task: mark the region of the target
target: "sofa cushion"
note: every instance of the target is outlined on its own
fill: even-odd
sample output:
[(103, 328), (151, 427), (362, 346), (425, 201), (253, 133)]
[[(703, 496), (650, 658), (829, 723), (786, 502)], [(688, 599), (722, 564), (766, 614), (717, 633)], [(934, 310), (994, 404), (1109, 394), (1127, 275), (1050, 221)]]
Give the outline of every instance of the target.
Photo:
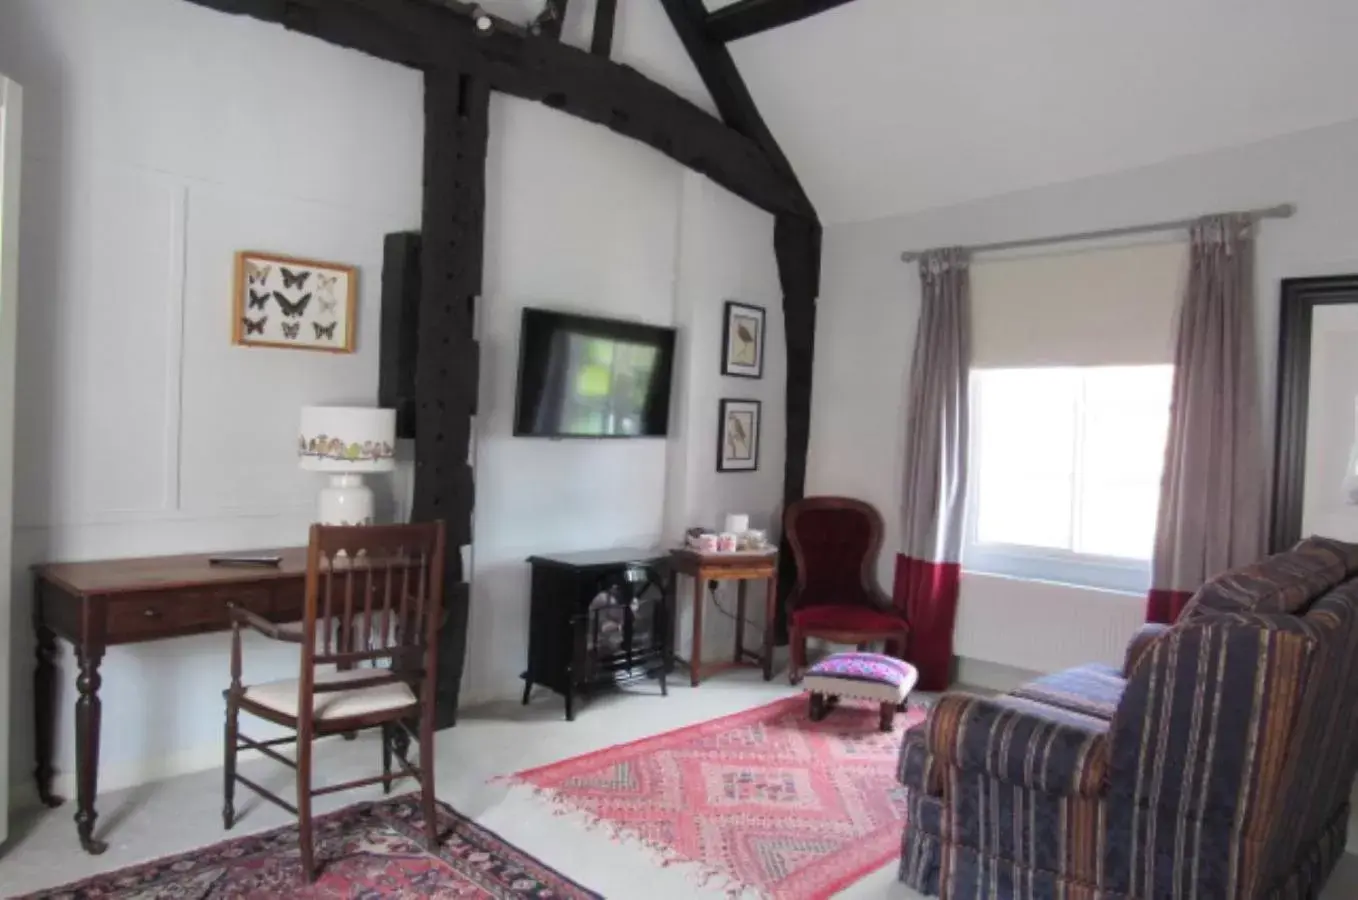
[(1049, 674), (1030, 682), (1011, 692), (1011, 696), (1033, 701), (1072, 712), (1108, 721), (1112, 719), (1127, 683), (1117, 668), (1099, 664), (1089, 664)]
[(927, 719), (927, 747), (935, 765), (986, 774), (1009, 785), (1030, 788), (1051, 794), (1094, 796), (1102, 791), (1107, 771), (1109, 721), (1008, 694), (989, 698), (950, 692), (940, 698)]
[(1296, 614), (1302, 611), (1315, 599), (1338, 585), (1358, 569), (1358, 545), (1320, 537), (1309, 537), (1288, 551), (1270, 556), (1256, 563), (1228, 571), (1212, 579), (1193, 596), (1181, 619), (1186, 620), (1205, 614), (1243, 612), (1271, 614)]

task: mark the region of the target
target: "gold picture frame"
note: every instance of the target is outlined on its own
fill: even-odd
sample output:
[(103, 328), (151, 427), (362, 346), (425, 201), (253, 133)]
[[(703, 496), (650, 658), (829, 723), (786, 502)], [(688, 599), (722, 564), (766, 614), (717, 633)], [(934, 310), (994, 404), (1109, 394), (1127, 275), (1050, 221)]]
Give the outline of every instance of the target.
[(236, 346), (273, 348), (335, 353), (353, 353), (356, 341), (355, 317), (357, 305), (358, 269), (352, 265), (253, 251), (241, 251), (236, 254), (232, 303), (232, 344)]

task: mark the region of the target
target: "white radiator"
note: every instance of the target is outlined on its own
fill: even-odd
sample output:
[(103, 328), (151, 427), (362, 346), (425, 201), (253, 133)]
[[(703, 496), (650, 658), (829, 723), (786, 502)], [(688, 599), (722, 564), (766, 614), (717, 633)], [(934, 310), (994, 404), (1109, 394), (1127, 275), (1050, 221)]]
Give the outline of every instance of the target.
[(1121, 666), (1127, 642), (1144, 620), (1145, 598), (1141, 596), (1067, 585), (964, 572), (961, 581), (954, 651), (956, 656), (1045, 673), (1093, 661)]

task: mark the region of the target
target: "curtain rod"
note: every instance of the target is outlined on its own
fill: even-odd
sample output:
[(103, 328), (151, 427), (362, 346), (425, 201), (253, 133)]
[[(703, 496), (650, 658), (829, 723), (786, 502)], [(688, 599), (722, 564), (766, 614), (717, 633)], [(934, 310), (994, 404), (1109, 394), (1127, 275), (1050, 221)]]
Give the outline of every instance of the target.
[[(1073, 233), (1046, 237), (1016, 240), (977, 245), (965, 248), (974, 254), (1055, 244), (1127, 236), (1137, 234), (1186, 229), (1195, 224), (1199, 218), (1188, 218), (1141, 225)], [(1296, 205), (1289, 203), (1268, 207), (1244, 211), (1239, 214), (1256, 221), (1262, 219), (1285, 219), (1295, 215)], [(901, 254), (901, 260), (908, 263), (917, 261), (928, 251), (907, 251)]]

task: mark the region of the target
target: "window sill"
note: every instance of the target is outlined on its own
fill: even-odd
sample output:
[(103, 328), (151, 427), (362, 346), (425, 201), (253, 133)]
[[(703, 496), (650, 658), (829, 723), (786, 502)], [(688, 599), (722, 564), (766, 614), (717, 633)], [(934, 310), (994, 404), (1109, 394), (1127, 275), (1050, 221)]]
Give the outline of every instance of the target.
[(984, 578), (1032, 584), (1044, 584), (1060, 588), (1107, 595), (1109, 599), (1144, 598), (1147, 591), (1138, 591), (1128, 588), (1119, 588), (1076, 582), (1072, 580), (1062, 580), (1058, 578), (1048, 578), (991, 571), (982, 569), (964, 567), (961, 572), (964, 579), (968, 576), (979, 576)]

